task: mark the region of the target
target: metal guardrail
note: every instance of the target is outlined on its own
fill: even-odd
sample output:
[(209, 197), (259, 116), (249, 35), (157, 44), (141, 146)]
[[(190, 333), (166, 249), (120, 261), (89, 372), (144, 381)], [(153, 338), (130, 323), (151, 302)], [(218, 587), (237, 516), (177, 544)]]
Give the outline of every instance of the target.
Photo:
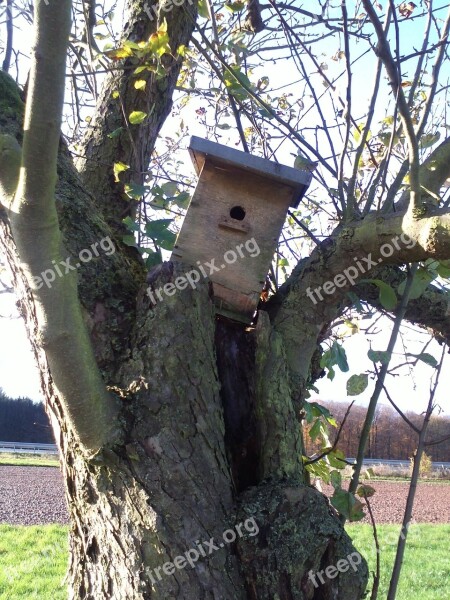
[(31, 454), (58, 454), (58, 450), (56, 444), (27, 443), (21, 442), (4, 442), (0, 441), (0, 452)]
[[(406, 460), (394, 460), (369, 458), (365, 458), (362, 464), (366, 466), (375, 465), (387, 465), (408, 468), (410, 465), (410, 461)], [(435, 461), (437, 462), (432, 462), (433, 469), (439, 469), (450, 468), (450, 462)], [(346, 458), (350, 462), (356, 463), (356, 458)]]

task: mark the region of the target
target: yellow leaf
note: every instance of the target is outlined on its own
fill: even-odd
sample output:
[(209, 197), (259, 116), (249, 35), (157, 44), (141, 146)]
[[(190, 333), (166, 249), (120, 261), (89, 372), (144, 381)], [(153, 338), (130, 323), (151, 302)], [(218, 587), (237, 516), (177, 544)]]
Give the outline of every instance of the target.
[(119, 179), (120, 173), (121, 173), (129, 169), (130, 167), (124, 163), (120, 162), (116, 162), (118, 163), (114, 163), (113, 169), (115, 180), (115, 182), (120, 182), (120, 177)]
[(135, 89), (140, 90), (145, 90), (146, 84), (147, 83), (146, 80), (138, 79), (140, 80), (135, 81), (134, 85)]

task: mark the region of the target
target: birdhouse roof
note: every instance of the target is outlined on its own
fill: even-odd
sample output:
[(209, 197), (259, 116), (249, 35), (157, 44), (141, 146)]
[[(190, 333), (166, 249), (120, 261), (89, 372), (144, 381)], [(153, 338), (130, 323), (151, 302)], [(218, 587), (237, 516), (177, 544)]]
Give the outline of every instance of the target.
[(214, 164), (233, 168), (254, 174), (277, 183), (288, 185), (293, 188), (292, 207), (297, 207), (311, 182), (312, 172), (296, 169), (219, 144), (192, 135), (188, 149), (196, 171), (199, 176), (206, 161), (210, 161)]

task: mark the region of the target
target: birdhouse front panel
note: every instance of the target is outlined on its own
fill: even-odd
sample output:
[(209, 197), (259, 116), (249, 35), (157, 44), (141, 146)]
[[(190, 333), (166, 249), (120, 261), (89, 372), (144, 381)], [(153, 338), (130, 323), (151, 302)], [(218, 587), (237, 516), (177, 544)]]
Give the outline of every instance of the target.
[[(170, 260), (180, 261), (201, 271), (201, 266), (213, 284), (215, 303), (218, 311), (249, 323), (255, 311), (288, 210), (298, 189), (293, 185), (260, 169), (247, 169), (239, 162), (230, 159), (229, 148), (208, 142), (208, 148), (212, 148), (213, 152), (200, 152), (195, 156), (200, 176)], [(244, 153), (231, 150), (232, 159), (249, 156)], [(274, 164), (263, 159), (256, 159), (270, 166)], [(221, 154), (222, 147), (226, 154)]]

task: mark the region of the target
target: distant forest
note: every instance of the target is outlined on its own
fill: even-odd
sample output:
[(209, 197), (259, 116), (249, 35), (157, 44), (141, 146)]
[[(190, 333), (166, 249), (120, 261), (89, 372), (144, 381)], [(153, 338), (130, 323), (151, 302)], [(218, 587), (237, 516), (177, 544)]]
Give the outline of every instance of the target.
[(0, 441), (25, 442), (48, 443), (54, 443), (53, 434), (46, 414), (42, 403), (36, 403), (27, 398), (12, 399), (6, 396), (0, 388)]
[[(418, 436), (395, 410), (388, 405), (379, 405), (375, 417), (365, 455), (368, 458), (373, 458), (405, 460), (409, 459), (417, 448)], [(435, 414), (429, 423), (426, 441), (433, 443), (425, 447), (425, 452), (434, 461), (450, 462), (450, 417), (442, 415)], [(337, 447), (348, 457), (357, 457), (357, 447), (367, 408), (354, 405), (351, 410), (340, 435)], [(318, 403), (329, 409), (338, 424), (338, 428), (330, 428), (330, 439), (333, 444), (348, 407), (350, 403), (321, 401)], [(412, 423), (420, 429), (423, 421), (423, 416), (412, 412), (404, 413)], [(319, 449), (310, 440), (309, 436), (305, 433), (306, 453), (310, 456)], [(443, 443), (433, 444), (439, 440)]]

